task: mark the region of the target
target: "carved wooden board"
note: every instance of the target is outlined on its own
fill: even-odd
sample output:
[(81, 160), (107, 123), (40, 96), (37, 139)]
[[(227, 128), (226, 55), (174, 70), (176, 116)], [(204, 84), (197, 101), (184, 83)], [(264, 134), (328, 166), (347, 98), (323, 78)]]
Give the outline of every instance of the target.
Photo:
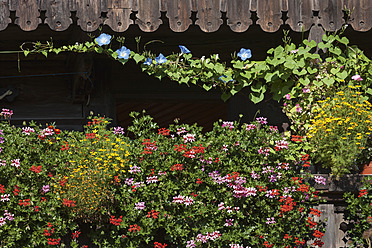
[(7, 0), (0, 0), (0, 31), (5, 29), (8, 25), (10, 22), (11, 24), (11, 19), (9, 18), (10, 14), (8, 2)]
[(352, 11), (351, 20), (351, 26), (352, 26), (354, 30), (359, 31), (365, 31), (363, 32), (370, 30), (372, 26), (372, 15), (371, 17), (372, 9), (372, 0), (349, 0), (348, 3), (348, 10)]
[(228, 0), (226, 9), (227, 13), (227, 19), (228, 17), (227, 23), (234, 32), (243, 32), (247, 30), (252, 23), (250, 11), (250, 1), (244, 0), (237, 0), (235, 1), (229, 1)]
[(162, 24), (160, 9), (160, 0), (151, 0), (153, 1), (145, 0), (137, 0), (138, 2), (138, 13), (136, 16), (137, 18), (135, 22), (139, 26), (142, 31), (147, 32), (152, 32), (158, 29), (161, 23)]
[(325, 30), (330, 31), (334, 31), (339, 30), (344, 22), (342, 8), (343, 10), (343, 0), (329, 0), (327, 1), (321, 0), (318, 1), (319, 7), (319, 22), (323, 27)]
[(281, 19), (282, 15), (281, 8), (281, 1), (277, 0), (274, 1), (270, 0), (257, 0), (257, 17), (259, 18), (257, 22), (265, 32), (274, 32), (278, 30), (283, 23), (283, 20)]
[(38, 4), (37, 0), (12, 0), (16, 2), (16, 15), (17, 19), (15, 21), (16, 24), (19, 25), (22, 30), (27, 31), (31, 31), (36, 29), (41, 22), (38, 6)]
[(192, 20), (190, 19), (191, 15), (192, 4), (191, 0), (173, 0), (171, 1), (167, 1), (167, 12), (166, 16), (167, 16), (169, 20), (169, 24), (171, 29), (176, 32), (183, 32), (187, 30), (192, 23)]
[(218, 30), (223, 21), (221, 18), (220, 5), (220, 0), (198, 0), (198, 4), (197, 8), (198, 8), (196, 25), (199, 25), (200, 29), (205, 32), (214, 32)]
[(92, 0), (72, 0), (76, 2), (75, 4), (77, 12), (76, 15), (79, 19), (78, 19), (77, 23), (81, 28), (83, 30), (88, 32), (92, 32), (96, 30), (101, 24), (102, 23), (102, 19), (100, 18), (101, 14), (101, 5), (100, 1)]
[[(355, 30), (364, 32), (370, 30), (372, 26), (372, 0), (0, 0), (0, 31), (6, 29), (11, 21), (11, 12), (15, 11), (16, 18), (14, 22), (23, 30), (28, 31), (35, 30), (41, 22), (40, 13), (45, 10), (45, 22), (52, 30), (59, 31), (66, 30), (72, 23), (71, 13), (76, 11), (77, 23), (83, 31), (93, 32), (102, 24), (107, 25), (115, 32), (125, 32), (134, 21), (144, 32), (155, 32), (163, 22), (161, 12), (165, 12), (169, 22), (170, 30), (177, 32), (184, 32), (193, 24), (191, 18), (192, 12), (196, 12), (197, 19), (195, 23), (203, 32), (216, 32), (223, 23), (222, 16), (226, 14), (227, 25), (235, 32), (244, 32), (253, 24), (251, 12), (256, 12), (258, 19), (257, 24), (266, 32), (277, 32), (283, 23), (283, 15), (287, 15), (286, 23), (296, 32), (306, 31), (319, 24), (326, 30), (331, 31), (339, 30), (344, 23), (344, 15), (345, 7), (352, 12), (350, 23)], [(131, 17), (132, 13), (137, 13), (135, 22)]]
[(108, 25), (113, 31), (118, 32), (123, 32), (127, 30), (129, 26), (129, 25), (133, 24), (133, 20), (130, 19), (130, 15), (132, 12), (132, 8), (133, 0), (107, 0), (107, 7), (108, 11), (107, 18), (104, 22), (104, 24)]
[(286, 24), (290, 26), (292, 30), (299, 32), (308, 31), (314, 22), (312, 16), (313, 2), (305, 0), (287, 0), (288, 6), (288, 15), (287, 13), (288, 19), (286, 20)]
[(63, 31), (67, 29), (72, 23), (70, 16), (71, 15), (68, 3), (68, 1), (64, 0), (46, 0), (44, 8), (46, 9), (46, 16), (45, 23), (49, 25), (49, 27), (53, 30), (59, 31)]

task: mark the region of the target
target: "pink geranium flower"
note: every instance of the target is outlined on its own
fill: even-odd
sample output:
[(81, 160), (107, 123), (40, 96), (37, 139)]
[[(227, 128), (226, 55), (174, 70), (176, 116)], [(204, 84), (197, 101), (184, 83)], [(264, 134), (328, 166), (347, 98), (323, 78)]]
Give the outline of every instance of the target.
[(356, 81), (362, 81), (363, 80), (360, 75), (357, 74), (357, 75), (352, 76), (352, 79)]

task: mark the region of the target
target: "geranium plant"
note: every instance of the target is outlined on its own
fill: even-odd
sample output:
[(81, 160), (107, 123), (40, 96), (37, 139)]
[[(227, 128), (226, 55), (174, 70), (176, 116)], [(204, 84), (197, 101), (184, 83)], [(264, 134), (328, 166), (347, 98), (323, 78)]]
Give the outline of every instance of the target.
[[(302, 139), (280, 135), (277, 128), (266, 124), (266, 119), (261, 117), (251, 124), (242, 124), (238, 122), (216, 122), (213, 131), (203, 134), (197, 125), (176, 124), (160, 129), (150, 116), (132, 113), (133, 125), (126, 130), (134, 139), (125, 138), (122, 127), (107, 129), (109, 119), (101, 117), (92, 117), (84, 132), (62, 131), (51, 125), (43, 127), (33, 124), (19, 128), (9, 125), (10, 111), (2, 111), (7, 120), (1, 124), (1, 169), (0, 187), (1, 197), (0, 238), (2, 247), (45, 247), (49, 246), (94, 247), (189, 247), (289, 247), (322, 246), (321, 238), (324, 234), (323, 224), (318, 219), (321, 213), (315, 206), (319, 201), (317, 193), (306, 181), (312, 176), (305, 173), (299, 174), (305, 167), (309, 166), (308, 155), (302, 153)], [(315, 178), (317, 183), (325, 183), (321, 178)]]
[(365, 247), (366, 244), (370, 248), (372, 247), (372, 177), (365, 177), (363, 181), (363, 185), (358, 193), (348, 192), (343, 195), (347, 204), (347, 218), (349, 221), (349, 228), (348, 230), (349, 242), (350, 247)]
[(360, 86), (349, 85), (336, 93), (333, 97), (327, 97), (326, 99), (318, 101), (313, 110), (314, 115), (311, 119), (311, 125), (307, 134), (310, 142), (315, 147), (315, 156), (323, 167), (330, 168), (333, 175), (338, 177), (353, 170), (358, 170), (358, 166), (355, 162), (359, 155), (366, 149), (366, 145), (372, 130), (372, 116), (371, 105), (362, 94), (359, 90)]

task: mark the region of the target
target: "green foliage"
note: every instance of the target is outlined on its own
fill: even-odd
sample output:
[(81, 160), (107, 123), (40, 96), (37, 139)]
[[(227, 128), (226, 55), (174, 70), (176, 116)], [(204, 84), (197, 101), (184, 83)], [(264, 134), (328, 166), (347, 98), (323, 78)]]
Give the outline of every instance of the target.
[[(249, 92), (249, 97), (252, 102), (257, 103), (263, 100), (266, 94), (270, 94), (275, 100), (280, 101), (288, 93), (292, 94), (292, 99), (284, 110), (293, 121), (295, 126), (300, 128), (299, 132), (306, 130), (307, 120), (304, 116), (310, 111), (312, 103), (341, 85), (350, 80), (352, 76), (358, 74), (364, 79), (361, 83), (363, 91), (371, 94), (372, 90), (370, 89), (372, 74), (371, 60), (364, 55), (356, 46), (349, 46), (348, 38), (335, 35), (323, 36), (323, 41), (318, 44), (314, 41), (305, 40), (298, 46), (292, 43), (289, 38), (285, 36), (283, 45), (268, 50), (268, 57), (263, 61), (255, 61), (243, 60), (234, 54), (231, 61), (221, 63), (217, 54), (212, 55), (208, 57), (196, 58), (189, 53), (170, 54), (167, 58), (167, 63), (155, 63), (156, 55), (148, 51), (140, 52), (131, 52), (130, 58), (140, 65), (144, 72), (157, 78), (167, 77), (181, 84), (195, 84), (207, 90), (218, 87), (222, 93), (222, 99), (225, 101), (246, 87)], [(33, 50), (24, 50), (25, 55), (32, 53), (43, 53), (46, 57), (47, 53), (58, 53), (65, 51), (82, 53), (89, 52), (103, 53), (123, 64), (128, 60), (117, 59), (117, 53), (111, 48), (114, 44), (99, 46), (97, 42), (88, 42), (55, 48), (52, 42), (45, 44), (36, 42)], [(308, 109), (299, 116), (291, 114), (293, 104), (299, 104), (304, 109)], [(325, 50), (325, 55), (321, 56), (315, 52), (317, 48)], [(302, 89), (310, 89), (310, 94), (303, 94)], [(153, 63), (146, 63), (147, 59), (151, 59)]]
[(371, 248), (372, 242), (372, 190), (372, 177), (368, 176), (363, 179), (363, 185), (358, 195), (357, 195), (352, 192), (348, 192), (344, 194), (344, 198), (347, 204), (347, 210), (348, 212), (346, 216), (349, 221), (349, 229), (347, 232), (349, 237), (350, 243), (350, 247), (366, 247), (367, 244)]
[[(203, 134), (197, 125), (177, 124), (161, 129), (146, 114), (132, 113), (133, 125), (127, 129), (132, 140), (123, 135), (123, 130), (118, 127), (108, 130), (109, 119), (101, 117), (92, 117), (86, 126), (84, 132), (60, 131), (52, 125), (42, 128), (34, 124), (21, 128), (11, 127), (7, 121), (0, 124), (2, 141), (0, 191), (2, 195), (0, 237), (2, 247), (32, 247), (65, 246), (78, 247), (88, 244), (87, 239), (101, 247), (154, 247), (166, 244), (171, 247), (229, 247), (233, 244), (256, 247), (262, 247), (266, 244), (281, 248), (283, 244), (296, 245), (323, 234), (322, 223), (314, 220), (321, 213), (311, 208), (319, 201), (314, 190), (307, 181), (312, 177), (303, 172), (304, 160), (301, 152), (303, 144), (298, 141), (291, 142), (289, 137), (280, 135), (276, 128), (265, 125), (265, 118), (259, 118), (251, 124), (242, 124), (238, 122), (216, 122), (213, 131)], [(297, 175), (301, 171), (303, 179)]]
[(333, 176), (339, 177), (353, 170), (358, 171), (359, 167), (357, 158), (364, 153), (363, 150), (369, 150), (368, 143), (372, 130), (372, 105), (366, 99), (359, 90), (361, 86), (354, 86), (350, 85), (341, 89), (333, 96), (317, 102), (312, 111), (313, 115), (310, 120), (311, 124), (307, 135), (309, 142), (315, 149), (314, 157), (326, 168), (331, 168)]

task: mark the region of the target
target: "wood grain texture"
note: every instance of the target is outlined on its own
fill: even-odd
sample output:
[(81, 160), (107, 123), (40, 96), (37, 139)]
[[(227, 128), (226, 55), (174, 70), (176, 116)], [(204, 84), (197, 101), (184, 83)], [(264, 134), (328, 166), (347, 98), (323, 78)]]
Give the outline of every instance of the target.
[(64, 0), (46, 0), (45, 3), (44, 7), (46, 10), (46, 16), (45, 23), (49, 25), (49, 27), (53, 30), (59, 31), (63, 31), (67, 29), (72, 23), (72, 19), (70, 17), (71, 13), (69, 8), (68, 1)]
[(287, 13), (288, 19), (286, 20), (286, 24), (290, 26), (293, 31), (300, 32), (308, 31), (314, 22), (313, 19), (313, 15), (312, 11), (313, 7), (313, 2), (308, 0), (287, 0), (288, 8), (288, 15)]
[(342, 8), (343, 10), (344, 5), (343, 4), (343, 0), (330, 0), (326, 1), (320, 0), (318, 1), (319, 7), (319, 22), (323, 27), (325, 30), (330, 31), (334, 31), (339, 30), (344, 22)]
[(191, 16), (192, 5), (192, 1), (190, 0), (170, 0), (172, 1), (167, 1), (167, 12), (166, 16), (168, 17), (171, 30), (175, 32), (183, 32), (187, 30), (192, 23)]
[(13, 0), (13, 2), (16, 1), (16, 15), (17, 19), (15, 20), (15, 24), (19, 25), (22, 30), (27, 31), (31, 31), (36, 29), (41, 22), (40, 15), (38, 7), (38, 1), (36, 0)]
[(110, 26), (111, 29), (116, 32), (122, 32), (126, 31), (131, 24), (133, 24), (133, 20), (130, 19), (130, 15), (132, 12), (132, 8), (133, 0), (107, 0), (107, 7), (108, 11), (107, 18), (104, 22), (104, 24)]
[(11, 24), (11, 19), (9, 18), (10, 14), (8, 2), (8, 0), (0, 0), (0, 31), (6, 29), (6, 28), (10, 22)]
[(311, 27), (309, 34), (308, 40), (310, 41), (313, 40), (317, 42), (317, 44), (321, 42), (322, 41), (322, 37), (325, 33), (325, 32), (321, 25), (315, 24), (315, 25)]
[(228, 17), (227, 23), (234, 32), (243, 32), (247, 30), (252, 23), (250, 10), (250, 1), (248, 0), (236, 0), (234, 1), (229, 1), (228, 0), (226, 9), (227, 13), (227, 19)]
[(354, 30), (358, 31), (362, 31), (365, 32), (371, 29), (372, 25), (372, 0), (348, 0), (348, 4), (347, 9), (352, 11), (352, 13), (350, 23)]
[(88, 32), (92, 32), (96, 30), (101, 24), (102, 23), (102, 19), (100, 18), (101, 14), (101, 3), (100, 1), (92, 0), (75, 0), (76, 4), (76, 11), (77, 11), (76, 15), (78, 18), (77, 24), (81, 27), (81, 29)]
[(146, 0), (137, 0), (138, 4), (138, 13), (136, 16), (137, 18), (135, 22), (140, 28), (142, 31), (147, 32), (152, 32), (158, 29), (161, 24), (162, 24), (160, 9), (160, 0), (154, 0), (150, 1)]
[(214, 32), (218, 30), (221, 25), (222, 25), (223, 21), (221, 18), (220, 5), (220, 0), (198, 0), (197, 3), (197, 18), (196, 25), (198, 25), (202, 31), (207, 32)]
[(281, 8), (281, 1), (264, 0), (261, 0), (257, 1), (257, 17), (259, 18), (257, 22), (265, 32), (274, 32), (278, 30), (283, 23), (283, 20), (281, 19), (282, 15)]

